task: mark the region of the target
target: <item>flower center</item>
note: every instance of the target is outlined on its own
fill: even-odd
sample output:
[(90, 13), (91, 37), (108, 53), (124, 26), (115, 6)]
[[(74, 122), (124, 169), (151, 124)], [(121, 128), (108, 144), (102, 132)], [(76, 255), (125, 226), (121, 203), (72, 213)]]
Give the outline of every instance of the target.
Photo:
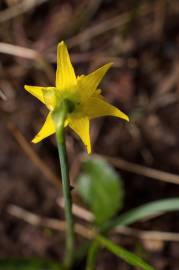
[(64, 101), (66, 101), (68, 104), (68, 112), (69, 114), (74, 113), (76, 113), (80, 111), (81, 100), (79, 95), (76, 89), (67, 89), (58, 91), (57, 89), (56, 94), (56, 106), (57, 106)]

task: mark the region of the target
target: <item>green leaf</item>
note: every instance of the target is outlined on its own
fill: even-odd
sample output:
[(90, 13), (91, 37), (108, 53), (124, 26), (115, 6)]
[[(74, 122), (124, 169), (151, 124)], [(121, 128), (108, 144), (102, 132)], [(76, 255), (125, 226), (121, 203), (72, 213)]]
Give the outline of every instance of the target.
[(0, 269), (5, 270), (62, 270), (62, 268), (59, 264), (59, 263), (51, 261), (42, 261), (44, 260), (29, 258), (31, 259), (17, 258), (9, 258), (5, 259), (0, 259)]
[(113, 228), (117, 226), (126, 226), (138, 221), (140, 221), (146, 218), (152, 217), (156, 215), (163, 214), (167, 212), (169, 212), (179, 210), (179, 198), (171, 198), (167, 199), (159, 200), (157, 201), (148, 203), (131, 210), (121, 215), (116, 219), (109, 222), (103, 227), (104, 230), (108, 230)]
[(80, 174), (78, 178), (77, 186), (79, 193), (84, 201), (88, 204), (95, 217), (97, 224), (101, 224), (106, 221), (114, 215), (122, 207), (123, 199), (123, 189), (121, 179), (111, 166), (107, 162), (102, 159), (95, 157), (93, 157), (83, 162), (84, 173)]
[(97, 239), (97, 240), (100, 244), (102, 246), (109, 250), (109, 251), (122, 259), (129, 264), (140, 268), (146, 270), (155, 270), (154, 268), (147, 263), (141, 258), (132, 253), (125, 249), (120, 246), (119, 246), (115, 244), (110, 240), (102, 236), (98, 236)]
[(80, 195), (85, 202), (89, 205), (90, 205), (91, 197), (91, 179), (90, 175), (83, 173), (82, 173), (78, 176), (77, 183), (77, 188)]

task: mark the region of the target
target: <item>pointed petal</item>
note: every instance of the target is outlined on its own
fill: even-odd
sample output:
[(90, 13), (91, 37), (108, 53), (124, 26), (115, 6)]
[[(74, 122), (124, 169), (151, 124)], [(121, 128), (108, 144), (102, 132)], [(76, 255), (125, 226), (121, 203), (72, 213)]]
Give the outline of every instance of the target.
[(112, 63), (108, 63), (95, 71), (86, 76), (80, 76), (78, 80), (78, 85), (80, 89), (80, 93), (82, 96), (82, 98), (87, 99), (91, 96), (93, 95), (99, 84), (110, 67), (111, 67)]
[(81, 139), (82, 141), (85, 145), (88, 153), (91, 153), (91, 146), (89, 130), (89, 119), (86, 117), (82, 117), (84, 118), (75, 119), (77, 118), (71, 119), (70, 120), (69, 125), (74, 131)]
[(90, 118), (95, 118), (103, 116), (107, 116), (108, 115), (118, 117), (123, 119), (127, 121), (129, 121), (129, 119), (127, 115), (114, 106), (110, 104), (103, 99), (94, 97), (91, 97), (86, 103), (84, 108), (85, 112), (88, 116)]
[(44, 124), (37, 135), (36, 135), (32, 141), (33, 143), (37, 143), (44, 139), (45, 138), (53, 134), (54, 132), (55, 134), (55, 126), (53, 120), (51, 116), (51, 113), (49, 113), (46, 119)]
[(68, 51), (66, 46), (64, 42), (63, 41), (59, 43), (57, 50), (57, 62), (56, 81), (56, 86), (58, 89), (62, 89), (69, 88), (75, 85), (77, 81), (73, 67), (71, 63)]
[(24, 87), (26, 91), (27, 91), (37, 98), (38, 99), (43, 103), (45, 103), (43, 93), (43, 89), (47, 87), (32, 86), (26, 85)]
[(46, 87), (48, 88), (44, 88), (42, 91), (44, 99), (44, 101), (48, 109), (51, 111), (55, 108), (57, 100), (57, 92), (56, 88), (52, 87)]

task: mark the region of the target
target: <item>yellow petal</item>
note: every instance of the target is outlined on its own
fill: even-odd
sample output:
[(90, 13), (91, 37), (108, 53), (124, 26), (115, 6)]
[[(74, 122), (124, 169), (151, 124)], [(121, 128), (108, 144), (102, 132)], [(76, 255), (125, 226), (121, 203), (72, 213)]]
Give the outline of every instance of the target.
[(37, 98), (38, 99), (43, 103), (45, 103), (43, 93), (43, 89), (47, 87), (32, 86), (26, 85), (24, 87), (26, 91), (27, 91)]
[(48, 87), (46, 88), (45, 88), (42, 90), (45, 104), (46, 104), (47, 108), (51, 111), (55, 108), (57, 100), (56, 88), (52, 87)]
[(91, 153), (91, 144), (90, 140), (89, 125), (89, 121), (88, 117), (84, 117), (82, 118), (76, 118), (70, 119), (69, 125), (74, 131), (81, 139), (82, 141), (85, 145), (88, 153)]
[(114, 106), (110, 104), (103, 99), (95, 97), (91, 97), (86, 103), (84, 109), (86, 113), (89, 118), (95, 118), (103, 116), (107, 116), (108, 115), (118, 117), (123, 119), (127, 121), (129, 121), (129, 119), (127, 115)]
[(78, 80), (78, 84), (80, 92), (81, 95), (83, 99), (87, 99), (94, 94), (94, 93), (103, 77), (110, 67), (111, 67), (112, 63), (108, 63), (95, 71), (86, 76), (80, 76)]
[(37, 135), (36, 135), (32, 141), (33, 143), (37, 143), (44, 139), (45, 138), (53, 134), (54, 132), (55, 134), (55, 126), (53, 120), (51, 116), (51, 113), (49, 113), (46, 119), (44, 124)]
[(66, 46), (64, 42), (63, 41), (59, 43), (57, 50), (57, 62), (56, 81), (56, 87), (59, 89), (64, 89), (69, 88), (75, 85), (77, 81), (73, 67), (71, 63), (68, 51)]

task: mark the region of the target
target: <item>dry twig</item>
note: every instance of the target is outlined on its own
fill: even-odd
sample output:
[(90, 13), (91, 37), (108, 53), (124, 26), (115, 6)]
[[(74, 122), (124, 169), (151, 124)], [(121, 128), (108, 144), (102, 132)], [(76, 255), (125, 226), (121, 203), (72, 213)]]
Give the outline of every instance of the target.
[(0, 53), (7, 54), (28, 59), (34, 60), (35, 59), (38, 57), (38, 53), (34, 50), (29, 48), (24, 47), (15, 45), (2, 42), (0, 42)]
[(27, 12), (32, 9), (36, 7), (35, 6), (41, 5), (41, 4), (46, 2), (50, 0), (25, 0), (20, 3), (13, 6), (5, 10), (0, 12), (0, 23), (2, 23), (14, 18), (22, 14)]
[[(60, 231), (64, 231), (65, 229), (65, 221), (60, 221), (55, 219), (44, 217), (42, 217), (36, 214), (30, 212), (18, 206), (14, 205), (9, 205), (7, 209), (7, 212), (13, 216), (22, 220), (34, 226), (41, 226)], [(150, 240), (157, 241), (155, 240), (164, 241), (172, 241), (179, 242), (179, 233), (164, 232), (158, 231), (146, 231), (134, 229), (126, 227), (118, 227), (113, 230), (114, 235), (116, 233), (121, 235), (133, 237), (144, 240)], [(96, 234), (93, 230), (88, 227), (90, 226), (82, 225), (76, 222), (75, 229), (76, 233), (85, 238), (90, 240), (94, 238)]]
[(35, 50), (28, 48), (11, 44), (0, 42), (0, 53), (5, 54), (14, 55), (12, 56), (21, 57), (30, 60), (34, 60), (38, 66), (40, 66), (44, 71), (50, 83), (54, 81), (55, 74), (53, 69), (50, 64), (46, 61), (40, 53)]
[[(80, 218), (88, 222), (92, 222), (94, 221), (94, 217), (92, 213), (84, 208), (78, 205), (73, 203), (73, 214), (79, 218)], [(63, 198), (59, 198), (57, 201), (57, 204), (62, 208), (64, 208), (64, 200)]]
[[(68, 40), (67, 39), (68, 46), (69, 48), (75, 46), (92, 39), (100, 35), (113, 29), (122, 27), (123, 26), (127, 23), (128, 23), (131, 18), (133, 11), (129, 11), (131, 12), (126, 12), (122, 14), (116, 16), (112, 18), (106, 20), (88, 28)], [(152, 10), (152, 6), (150, 5), (144, 5), (139, 7), (138, 14), (141, 15), (147, 15)]]
[(49, 167), (43, 162), (33, 149), (31, 145), (30, 145), (22, 134), (16, 126), (12, 122), (8, 122), (8, 127), (11, 132), (11, 133), (19, 145), (23, 150), (25, 153), (34, 164), (46, 177), (48, 179), (54, 183), (59, 187), (60, 183), (61, 183), (59, 177), (55, 176)]
[[(57, 230), (64, 231), (65, 229), (65, 221), (60, 221), (55, 219), (44, 217), (42, 217), (36, 214), (30, 212), (18, 206), (13, 205), (9, 205), (8, 209), (7, 210), (8, 213), (34, 226), (39, 226), (48, 227), (52, 229)], [(89, 228), (78, 223), (76, 223), (75, 226), (75, 230), (78, 234), (87, 239), (93, 239), (95, 235), (95, 233)]]
[(141, 165), (126, 161), (120, 158), (115, 158), (108, 156), (102, 156), (106, 159), (114, 166), (117, 168), (130, 172), (141, 175), (147, 177), (157, 180), (169, 183), (177, 184), (178, 186), (179, 182), (179, 175), (177, 175), (170, 173), (147, 167)]

